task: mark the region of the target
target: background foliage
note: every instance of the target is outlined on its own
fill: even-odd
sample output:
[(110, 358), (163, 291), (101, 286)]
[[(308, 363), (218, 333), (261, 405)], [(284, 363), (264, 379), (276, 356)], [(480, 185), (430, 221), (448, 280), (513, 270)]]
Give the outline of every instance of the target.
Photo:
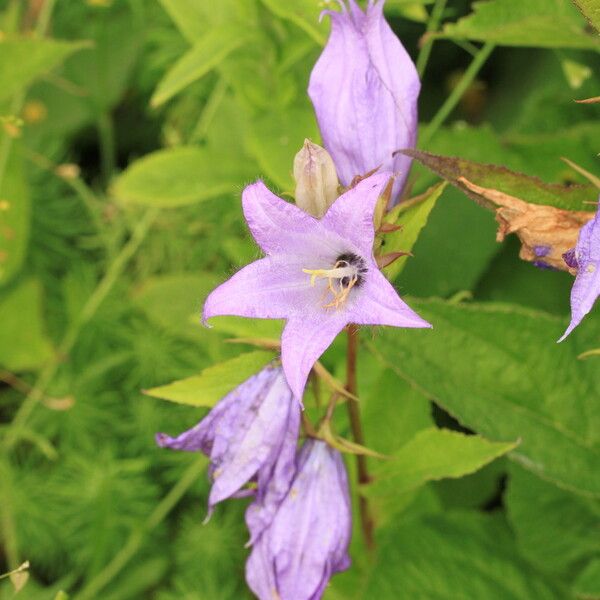
[[(309, 73), (327, 37), (328, 21), (318, 22), (319, 0), (6, 0), (0, 3), (0, 272), (0, 574), (29, 559), (31, 576), (17, 595), (10, 579), (0, 580), (0, 598), (72, 598), (222, 600), (245, 597), (243, 501), (226, 503), (204, 527), (207, 488), (204, 458), (156, 449), (154, 432), (186, 430), (227, 389), (268, 360), (268, 354), (225, 341), (232, 336), (276, 336), (279, 324), (223, 319), (209, 332), (198, 324), (198, 311), (209, 289), (258, 254), (242, 220), (239, 198), (243, 186), (260, 176), (282, 194), (293, 192), (291, 161), (305, 138), (320, 139), (306, 90)], [(374, 330), (363, 334), (359, 378), (367, 444), (394, 458), (384, 463), (369, 459), (379, 481), (365, 490), (376, 511), (378, 548), (374, 561), (366, 558), (358, 530), (353, 540), (354, 569), (334, 579), (326, 598), (448, 598), (529, 599), (600, 598), (600, 378), (595, 357), (579, 361), (578, 354), (599, 345), (600, 317), (591, 315), (565, 343), (554, 344), (567, 322), (570, 276), (520, 263), (515, 239), (496, 244), (494, 217), (454, 187), (437, 187), (418, 211), (401, 217), (405, 230), (393, 243), (415, 254), (392, 272), (398, 288), (436, 329), (431, 333)], [(573, 99), (598, 96), (598, 8), (594, 0), (486, 0), (387, 0), (386, 16), (423, 73), (420, 149), (505, 166), (550, 183), (588, 183), (561, 156), (597, 174), (600, 107), (574, 104)], [(417, 164), (413, 167), (412, 194), (421, 193), (439, 180)], [(323, 360), (332, 373), (343, 378), (343, 349), (335, 343)], [(153, 394), (177, 401), (169, 404), (140, 392), (187, 377), (195, 378)], [(347, 424), (340, 418), (336, 431), (347, 434)]]

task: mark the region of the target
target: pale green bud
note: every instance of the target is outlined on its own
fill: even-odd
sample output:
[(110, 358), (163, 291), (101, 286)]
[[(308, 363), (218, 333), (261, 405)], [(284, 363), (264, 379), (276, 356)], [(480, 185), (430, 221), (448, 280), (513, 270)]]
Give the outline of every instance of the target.
[(296, 204), (304, 211), (318, 218), (322, 217), (338, 196), (338, 188), (339, 184), (334, 163), (328, 152), (323, 148), (306, 139), (302, 148), (295, 156), (293, 173), (296, 181), (295, 198)]

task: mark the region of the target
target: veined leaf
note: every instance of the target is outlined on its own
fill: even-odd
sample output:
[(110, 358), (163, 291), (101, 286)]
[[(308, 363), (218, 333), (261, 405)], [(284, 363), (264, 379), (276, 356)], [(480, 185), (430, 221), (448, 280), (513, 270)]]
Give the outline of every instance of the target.
[(467, 39), (509, 46), (519, 46), (553, 48), (595, 49), (600, 51), (600, 41), (598, 37), (585, 32), (583, 20), (569, 0), (489, 0), (476, 2), (473, 6), (473, 13), (454, 23), (446, 24), (439, 37), (463, 40)]
[(224, 362), (205, 369), (199, 375), (191, 377), (145, 391), (149, 395), (154, 397), (194, 406), (212, 407), (226, 394), (265, 366), (273, 357), (273, 353), (261, 351), (253, 351), (239, 356)]
[(236, 166), (220, 159), (216, 160), (208, 148), (186, 147), (177, 147), (154, 152), (138, 160), (128, 167), (114, 182), (112, 193), (121, 201), (127, 203), (168, 208), (187, 205), (224, 194), (233, 192), (236, 188)]
[[(384, 222), (401, 226), (400, 230), (387, 233), (383, 236), (385, 243), (384, 252), (410, 252), (416, 243), (420, 233), (427, 222), (429, 215), (446, 186), (445, 181), (432, 187), (423, 194), (418, 202), (412, 204), (408, 201), (397, 206), (385, 217)], [(383, 270), (391, 281), (403, 271), (409, 256), (405, 256), (396, 260)]]
[(71, 54), (88, 44), (80, 42), (71, 42), (41, 38), (11, 38), (0, 41), (0, 100), (6, 99), (27, 86), (38, 77), (50, 71), (61, 63)]
[(248, 36), (240, 27), (231, 24), (213, 28), (194, 44), (194, 46), (179, 59), (160, 81), (151, 100), (151, 105), (155, 107), (159, 106), (168, 100), (187, 86), (201, 78), (221, 63), (228, 55), (247, 41)]
[(434, 399), (464, 425), (491, 439), (502, 440), (521, 440), (520, 445), (509, 453), (509, 457), (540, 476), (561, 486), (587, 495), (600, 496), (600, 412), (596, 410), (600, 381), (597, 365), (576, 359), (579, 353), (597, 343), (600, 322), (591, 314), (585, 327), (580, 328), (566, 345), (553, 343), (564, 329), (564, 320), (510, 306), (498, 305), (454, 305), (440, 301), (415, 302), (409, 299), (409, 304), (422, 316), (434, 324), (434, 330), (412, 331), (384, 330), (378, 337), (376, 346), (370, 345), (373, 352), (393, 370)]
[(18, 272), (23, 262), (29, 240), (30, 220), (30, 200), (28, 186), (23, 172), (22, 159), (19, 153), (13, 150), (10, 154), (8, 162), (0, 188), (0, 284), (5, 284)]
[(488, 208), (494, 208), (494, 204), (462, 183), (461, 177), (479, 186), (497, 190), (533, 204), (547, 205), (568, 210), (588, 211), (592, 212), (596, 210), (595, 202), (597, 198), (597, 189), (593, 186), (577, 185), (567, 186), (546, 183), (537, 178), (513, 171), (501, 166), (484, 164), (456, 157), (436, 155), (416, 150), (405, 150), (404, 153), (414, 158), (461, 190), (468, 196)]
[(592, 26), (598, 31), (600, 31), (600, 2), (597, 0), (573, 0), (576, 5)]
[(514, 449), (519, 444), (515, 442), (493, 442), (477, 435), (469, 435), (449, 430), (432, 427), (419, 432), (387, 461), (376, 464), (373, 473), (375, 481), (364, 487), (363, 492), (370, 496), (398, 495), (418, 487), (429, 481), (447, 478), (457, 478), (474, 472), (500, 456)]

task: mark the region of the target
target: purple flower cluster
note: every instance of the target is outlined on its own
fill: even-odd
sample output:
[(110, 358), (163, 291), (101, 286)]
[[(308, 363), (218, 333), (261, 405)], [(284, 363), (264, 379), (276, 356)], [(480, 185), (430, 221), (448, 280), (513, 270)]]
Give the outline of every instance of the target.
[[(394, 152), (415, 144), (417, 124), (416, 103), (420, 85), (414, 65), (383, 17), (383, 1), (370, 1), (364, 13), (353, 0), (341, 3), (341, 12), (325, 11), (332, 19), (331, 37), (312, 73), (309, 89), (327, 152), (308, 142), (295, 164), (300, 198), (296, 207), (271, 193), (261, 181), (248, 186), (241, 195), (244, 215), (252, 235), (266, 256), (246, 266), (208, 295), (203, 310), (203, 322), (220, 315), (287, 320), (281, 342), (281, 366), (271, 365), (247, 380), (222, 399), (197, 426), (175, 438), (158, 433), (156, 443), (167, 448), (204, 452), (210, 459), (209, 475), (213, 485), (208, 500), (209, 516), (217, 503), (231, 497), (252, 496), (246, 515), (251, 551), (246, 568), (247, 583), (260, 600), (319, 600), (331, 576), (349, 567), (348, 547), (351, 535), (351, 510), (347, 476), (341, 454), (321, 439), (310, 438), (297, 450), (303, 392), (313, 365), (347, 324), (424, 328), (431, 326), (406, 305), (380, 271), (373, 253), (375, 209), (391, 177), (395, 178), (391, 202), (398, 200), (411, 160)], [(337, 178), (347, 188), (337, 199)]]

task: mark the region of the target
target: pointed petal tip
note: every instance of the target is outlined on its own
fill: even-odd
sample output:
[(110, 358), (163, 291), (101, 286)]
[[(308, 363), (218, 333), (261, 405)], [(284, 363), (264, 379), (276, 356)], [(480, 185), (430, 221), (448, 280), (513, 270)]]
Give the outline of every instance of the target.
[(164, 448), (169, 447), (169, 445), (173, 442), (174, 438), (164, 433), (160, 432), (155, 434), (155, 441), (158, 446)]

